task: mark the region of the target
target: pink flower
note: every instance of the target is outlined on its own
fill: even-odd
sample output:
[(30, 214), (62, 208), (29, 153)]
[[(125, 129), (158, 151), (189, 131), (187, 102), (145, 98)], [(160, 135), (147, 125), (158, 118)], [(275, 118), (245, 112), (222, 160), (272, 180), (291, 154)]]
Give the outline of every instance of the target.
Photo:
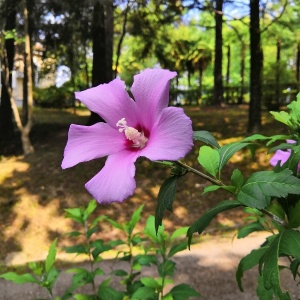
[[(280, 166), (282, 166), (289, 158), (291, 154), (291, 150), (289, 149), (286, 150), (288, 151), (279, 150), (278, 149), (270, 160), (270, 164), (274, 166), (276, 166), (280, 161)], [(296, 143), (296, 141), (292, 140), (287, 140), (287, 142), (291, 144)], [(299, 161), (298, 168), (298, 172), (300, 172), (300, 163)]]
[(177, 160), (185, 156), (191, 149), (193, 145), (193, 133), (191, 120), (184, 113), (183, 109), (175, 107), (168, 107), (169, 97), (169, 81), (176, 76), (175, 72), (159, 69), (147, 69), (141, 73), (135, 76), (131, 91), (135, 100), (131, 99), (125, 90), (125, 84), (120, 79), (116, 79), (107, 84), (100, 85), (75, 94), (76, 98), (86, 105), (90, 110), (100, 115), (107, 123), (97, 123), (91, 126), (71, 125), (68, 134), (68, 141), (64, 153), (62, 164), (63, 169), (71, 167), (79, 163), (102, 157), (108, 156), (105, 165), (100, 172), (85, 184), (86, 188), (99, 203), (120, 202), (133, 194), (136, 187), (135, 177), (135, 162), (140, 155), (151, 160)]

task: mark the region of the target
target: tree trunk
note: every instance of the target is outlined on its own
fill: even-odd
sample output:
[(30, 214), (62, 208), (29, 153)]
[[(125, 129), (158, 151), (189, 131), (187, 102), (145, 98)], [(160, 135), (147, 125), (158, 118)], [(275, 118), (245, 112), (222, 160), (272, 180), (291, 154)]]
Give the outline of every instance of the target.
[(248, 125), (248, 132), (253, 133), (259, 131), (261, 127), (261, 94), (262, 66), (263, 58), (260, 37), (260, 29), (259, 6), (259, 0), (250, 0), (250, 57), (250, 97), (249, 114)]
[(296, 66), (296, 79), (299, 87), (300, 83), (300, 43), (298, 43), (297, 48)]
[(276, 103), (278, 106), (279, 109), (280, 101), (280, 65), (281, 47), (281, 41), (280, 37), (277, 41), (277, 47), (276, 64), (276, 77), (275, 81), (276, 87)]
[[(93, 53), (92, 85), (92, 86), (96, 86), (100, 84), (107, 83), (112, 80), (113, 76), (112, 71), (113, 37), (113, 5), (112, 0), (96, 0), (94, 7), (92, 27)], [(88, 126), (104, 120), (99, 116), (96, 113), (92, 112), (90, 117), (88, 121)]]
[[(2, 63), (2, 71), (0, 68), (1, 76), (1, 86), (2, 84), (0, 103), (0, 139), (7, 141), (12, 139), (14, 135), (13, 113), (11, 105), (9, 92), (6, 83), (11, 87), (12, 85), (12, 73), (14, 61), (15, 48), (14, 43), (14, 37), (9, 39), (5, 39), (4, 45), (5, 49), (4, 61)], [(7, 0), (5, 4), (6, 18), (5, 31), (9, 31), (15, 29), (16, 23), (16, 0)]]
[(226, 79), (226, 84), (227, 88), (226, 101), (228, 104), (230, 96), (229, 95), (229, 91), (230, 75), (230, 65), (231, 53), (231, 49), (230, 45), (227, 45), (227, 62)]
[(241, 63), (240, 76), (241, 80), (240, 82), (241, 88), (239, 97), (238, 102), (238, 104), (242, 104), (244, 99), (245, 88), (244, 83), (245, 85), (245, 50), (246, 46), (244, 42), (242, 40), (241, 49)]
[(214, 95), (213, 100), (214, 104), (219, 105), (223, 102), (223, 93), (222, 70), (222, 33), (223, 11), (222, 13), (223, 5), (223, 0), (216, 0), (215, 17), (215, 50), (214, 73)]
[(27, 1), (29, 0), (24, 0), (24, 22), (25, 44), (25, 54), (27, 69), (24, 70), (24, 72), (27, 72), (27, 121), (26, 125), (22, 127), (21, 133), (23, 150), (25, 155), (33, 153), (34, 149), (30, 141), (29, 135), (32, 125), (32, 119), (33, 97), (33, 83), (31, 57), (31, 52), (30, 39), (28, 23), (28, 19)]

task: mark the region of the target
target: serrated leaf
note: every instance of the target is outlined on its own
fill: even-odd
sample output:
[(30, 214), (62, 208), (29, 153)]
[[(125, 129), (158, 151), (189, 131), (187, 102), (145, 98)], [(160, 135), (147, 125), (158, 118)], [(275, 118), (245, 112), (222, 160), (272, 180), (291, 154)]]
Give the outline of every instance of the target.
[(180, 284), (176, 286), (174, 286), (170, 291), (171, 296), (172, 294), (173, 300), (186, 300), (190, 298), (191, 297), (201, 297), (201, 294), (196, 291), (195, 289), (190, 286), (186, 284)]
[(285, 232), (283, 232), (278, 234), (262, 257), (260, 259), (259, 263), (260, 273), (263, 278), (264, 287), (268, 290), (272, 289), (275, 296), (276, 296), (280, 299), (285, 300), (290, 300), (289, 293), (283, 293), (280, 287), (279, 269), (278, 264), (278, 259), (280, 252), (280, 247), (282, 238)]
[(155, 229), (157, 233), (159, 226), (161, 226), (164, 212), (166, 209), (172, 212), (172, 205), (175, 198), (176, 188), (176, 186), (177, 180), (182, 176), (174, 175), (165, 180), (162, 185), (159, 192), (157, 201), (157, 205), (155, 215)]
[(247, 206), (260, 209), (266, 208), (270, 203), (271, 197), (285, 197), (289, 194), (296, 194), (300, 193), (300, 180), (292, 175), (292, 171), (285, 169), (278, 173), (271, 171), (262, 171), (254, 173), (247, 179), (245, 183), (241, 188), (237, 195), (237, 200)]
[(257, 221), (249, 224), (243, 227), (238, 230), (237, 238), (243, 238), (247, 236), (253, 232), (262, 231), (266, 230), (265, 229), (261, 223)]
[(198, 161), (203, 168), (210, 174), (215, 177), (216, 177), (218, 171), (220, 160), (219, 151), (208, 146), (201, 146), (199, 150)]
[(209, 145), (213, 146), (217, 148), (220, 148), (220, 146), (217, 141), (212, 135), (212, 134), (207, 131), (195, 131), (194, 134), (193, 139), (196, 140), (201, 141)]
[(244, 148), (248, 146), (251, 143), (247, 143), (237, 142), (235, 143), (231, 143), (223, 146), (219, 149), (218, 149), (220, 157), (220, 161), (219, 170), (221, 170), (232, 156), (239, 151)]
[(188, 238), (188, 246), (190, 246), (192, 238), (193, 233), (197, 232), (200, 234), (202, 233), (204, 229), (208, 226), (214, 217), (221, 212), (241, 206), (241, 203), (237, 201), (233, 200), (226, 200), (219, 203), (213, 208), (211, 209), (200, 217), (194, 224), (192, 224), (188, 230), (187, 234)]
[(56, 247), (57, 239), (55, 239), (53, 243), (51, 245), (49, 249), (49, 250), (45, 263), (45, 269), (46, 273), (48, 273), (52, 267), (54, 263), (56, 256)]
[(258, 265), (260, 259), (265, 253), (268, 249), (268, 247), (261, 247), (261, 248), (253, 250), (247, 255), (240, 260), (236, 274), (236, 279), (240, 290), (243, 291), (242, 282), (241, 282), (243, 275), (246, 270), (249, 270), (255, 266)]
[(10, 272), (0, 275), (0, 278), (2, 278), (13, 282), (17, 284), (32, 283), (40, 284), (38, 283), (40, 283), (38, 279), (31, 274), (28, 273), (20, 275), (14, 272)]
[(269, 290), (265, 288), (263, 280), (263, 278), (260, 274), (258, 277), (256, 292), (260, 300), (272, 300), (274, 299), (273, 295), (273, 290)]

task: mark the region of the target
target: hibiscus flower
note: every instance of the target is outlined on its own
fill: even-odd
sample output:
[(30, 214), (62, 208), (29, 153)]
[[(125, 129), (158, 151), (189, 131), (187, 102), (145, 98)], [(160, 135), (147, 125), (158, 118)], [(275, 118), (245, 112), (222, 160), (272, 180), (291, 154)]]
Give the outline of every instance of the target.
[[(280, 161), (280, 166), (281, 166), (289, 159), (291, 154), (291, 150), (289, 149), (286, 150), (288, 151), (279, 150), (278, 149), (270, 160), (270, 164), (274, 166), (276, 166)], [(287, 142), (291, 144), (296, 143), (296, 141), (292, 140), (287, 140)], [(298, 172), (300, 172), (300, 163), (299, 161), (298, 168)]]
[(105, 165), (98, 174), (85, 184), (86, 190), (100, 203), (120, 202), (133, 194), (136, 188), (134, 164), (138, 157), (143, 156), (153, 161), (158, 160), (177, 160), (185, 156), (191, 149), (193, 145), (193, 133), (191, 120), (185, 114), (182, 108), (168, 107), (169, 99), (169, 88), (170, 80), (176, 76), (175, 72), (159, 69), (148, 69), (135, 76), (131, 90), (134, 100), (126, 92), (124, 82), (119, 79), (114, 80), (107, 84), (102, 84), (84, 91), (75, 93), (76, 99), (80, 100), (87, 108), (96, 113), (104, 119), (106, 123), (100, 122), (91, 126), (71, 125), (69, 130), (67, 144), (65, 148), (62, 164), (63, 169), (71, 167), (79, 163), (102, 157), (108, 156)]

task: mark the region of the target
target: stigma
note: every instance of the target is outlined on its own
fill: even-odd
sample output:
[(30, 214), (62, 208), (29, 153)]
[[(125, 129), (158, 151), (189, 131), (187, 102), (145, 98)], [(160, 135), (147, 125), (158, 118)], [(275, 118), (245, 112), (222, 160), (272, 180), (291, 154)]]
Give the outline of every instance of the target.
[(135, 148), (142, 149), (145, 147), (148, 140), (147, 136), (146, 138), (143, 131), (141, 132), (134, 128), (127, 125), (127, 122), (125, 118), (123, 118), (117, 122), (116, 126), (119, 127), (119, 132), (124, 132), (125, 136), (128, 140), (132, 142), (132, 143), (131, 147)]

